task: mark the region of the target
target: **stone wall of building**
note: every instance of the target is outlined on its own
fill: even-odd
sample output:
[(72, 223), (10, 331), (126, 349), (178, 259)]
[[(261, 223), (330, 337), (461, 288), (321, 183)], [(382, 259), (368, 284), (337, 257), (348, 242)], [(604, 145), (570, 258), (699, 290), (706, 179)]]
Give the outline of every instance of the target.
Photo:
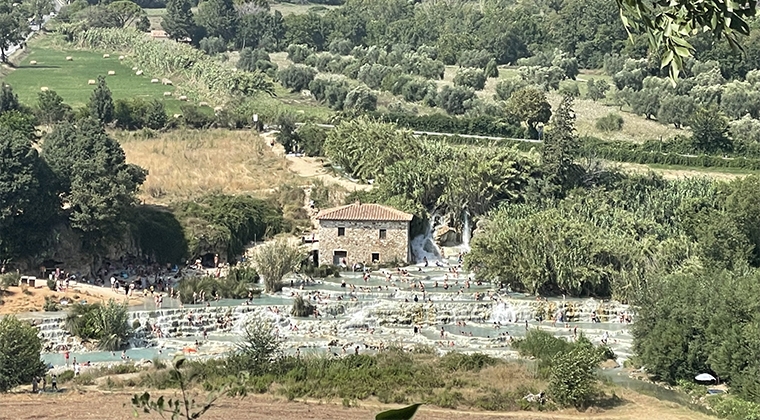
[[(320, 264), (331, 264), (336, 251), (345, 251), (347, 261), (349, 265), (362, 262), (371, 263), (373, 253), (378, 253), (380, 262), (390, 262), (397, 261), (406, 263), (409, 259), (409, 222), (401, 221), (348, 221), (320, 220), (319, 237), (319, 258)], [(380, 229), (386, 229), (385, 239), (380, 239)], [(337, 236), (341, 227), (345, 229), (345, 236)]]

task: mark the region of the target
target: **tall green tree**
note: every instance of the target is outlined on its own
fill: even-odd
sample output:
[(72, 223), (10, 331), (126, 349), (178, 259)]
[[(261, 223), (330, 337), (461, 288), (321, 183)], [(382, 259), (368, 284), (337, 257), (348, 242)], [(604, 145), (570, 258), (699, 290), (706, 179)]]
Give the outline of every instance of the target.
[(753, 248), (750, 260), (753, 266), (760, 267), (760, 211), (757, 210), (757, 203), (760, 202), (760, 178), (756, 175), (752, 175), (744, 178), (738, 178), (726, 186), (727, 194), (725, 204), (726, 211), (735, 221), (740, 229), (746, 236)]
[(232, 0), (205, 0), (199, 6), (196, 19), (197, 23), (205, 29), (207, 36), (214, 36), (222, 38), (226, 41), (230, 41), (234, 39), (237, 28), (238, 16), (233, 6)]
[(54, 91), (50, 90), (38, 93), (38, 97), (36, 113), (41, 123), (48, 124), (52, 124), (63, 120), (71, 111), (71, 107), (64, 103), (62, 97)]
[(453, 87), (446, 85), (439, 91), (434, 103), (439, 107), (443, 109), (448, 113), (457, 115), (462, 114), (466, 111), (472, 99), (475, 98), (475, 93), (473, 89), (462, 86), (453, 86)]
[(13, 110), (19, 110), (19, 104), (17, 95), (13, 91), (11, 86), (3, 83), (0, 89), (0, 113), (2, 113)]
[(107, 7), (113, 12), (120, 27), (126, 27), (143, 16), (146, 16), (146, 13), (140, 6), (133, 2), (128, 0), (120, 0), (109, 4)]
[(660, 106), (657, 112), (657, 117), (658, 121), (664, 124), (673, 124), (676, 128), (680, 128), (690, 122), (696, 108), (695, 102), (692, 97), (681, 95), (668, 95), (660, 101)]
[(499, 72), (496, 61), (495, 59), (491, 59), (487, 64), (485, 68), (485, 73), (486, 77), (491, 78), (498, 78), (499, 76)]
[(26, 35), (29, 31), (29, 26), (24, 13), (21, 7), (15, 7), (16, 4), (9, 0), (3, 0), (0, 4), (0, 59), (3, 63), (7, 63), (7, 53), (8, 49), (24, 40)]
[(573, 153), (579, 146), (574, 126), (575, 115), (572, 107), (574, 99), (570, 96), (564, 96), (556, 111), (552, 117), (551, 124), (544, 137), (544, 145), (542, 153), (542, 169), (548, 181), (562, 188), (569, 188), (574, 182), (571, 174), (576, 167), (573, 162)]
[(5, 392), (19, 385), (30, 383), (33, 377), (44, 374), (46, 368), (41, 360), (41, 352), (42, 346), (37, 329), (27, 322), (18, 320), (15, 316), (7, 315), (0, 320), (0, 392)]
[(692, 132), (691, 140), (694, 147), (703, 152), (708, 153), (726, 152), (732, 150), (732, 143), (728, 135), (728, 122), (724, 116), (713, 106), (708, 109), (703, 108), (696, 111), (691, 118), (690, 125)]
[(98, 76), (98, 84), (91, 95), (88, 106), (90, 117), (94, 118), (103, 123), (110, 123), (113, 119), (114, 109), (114, 105), (110, 89), (108, 87), (104, 76)]
[(30, 23), (36, 25), (41, 25), (45, 16), (55, 11), (52, 0), (28, 0), (21, 3), (26, 9), (26, 13), (30, 16), (31, 20)]
[(200, 41), (193, 39), (196, 33), (194, 16), (191, 9), (192, 5), (191, 0), (168, 0), (166, 6), (166, 13), (163, 18), (161, 25), (164, 30), (170, 38), (176, 41), (182, 40), (187, 38), (191, 39), (195, 42)]
[(0, 261), (28, 255), (39, 248), (48, 232), (52, 218), (60, 210), (57, 196), (51, 188), (54, 184), (50, 173), (34, 148), (27, 133), (10, 130), (8, 127), (0, 127), (0, 165), (3, 169), (0, 173)]
[(644, 298), (640, 300), (636, 323), (633, 327), (634, 349), (648, 373), (659, 380), (674, 383), (678, 380), (693, 380), (694, 376), (703, 372), (712, 373), (731, 385), (732, 391), (742, 398), (760, 403), (760, 389), (757, 378), (760, 367), (760, 305), (756, 297), (760, 291), (760, 273), (756, 270), (718, 271), (692, 264), (687, 269), (652, 281)]
[(586, 97), (594, 101), (600, 100), (605, 98), (610, 86), (608, 82), (602, 79), (596, 80), (592, 78), (587, 81), (587, 92)]
[(538, 137), (536, 128), (539, 123), (547, 123), (551, 117), (552, 113), (550, 105), (546, 99), (546, 94), (542, 91), (533, 87), (526, 87), (513, 93), (509, 98), (506, 105), (507, 112), (518, 120), (526, 123), (532, 138)]
[(121, 234), (125, 225), (125, 213), (135, 202), (135, 192), (145, 179), (146, 171), (138, 166), (126, 163), (125, 154), (118, 142), (107, 135), (101, 123), (93, 118), (74, 123), (66, 123), (59, 125), (47, 136), (43, 146), (43, 157), (55, 174), (64, 202), (68, 204), (69, 219), (72, 227), (83, 233), (86, 245), (96, 248)]

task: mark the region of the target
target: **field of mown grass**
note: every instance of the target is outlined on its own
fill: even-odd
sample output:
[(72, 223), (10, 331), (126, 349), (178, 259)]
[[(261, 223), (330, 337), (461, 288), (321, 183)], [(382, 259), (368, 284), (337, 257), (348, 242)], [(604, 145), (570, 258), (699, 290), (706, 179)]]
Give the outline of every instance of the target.
[[(29, 42), (28, 47), (29, 52), (5, 78), (4, 82), (12, 86), (22, 103), (30, 106), (35, 104), (42, 87), (55, 91), (63, 98), (65, 102), (74, 108), (82, 107), (88, 102), (94, 86), (88, 84), (88, 80), (95, 80), (100, 75), (105, 76), (114, 99), (142, 97), (146, 99), (155, 98), (163, 102), (169, 114), (179, 112), (179, 101), (173, 97), (164, 97), (164, 92), (174, 92), (174, 87), (150, 83), (152, 76), (147, 74), (136, 76), (128, 59), (120, 62), (117, 54), (111, 54), (110, 58), (104, 58), (102, 53), (73, 48), (65, 48), (57, 44), (51, 36), (41, 36)], [(66, 56), (71, 56), (74, 61), (66, 61)], [(108, 71), (114, 71), (116, 75), (108, 76)], [(31, 65), (29, 61), (36, 61), (37, 65)]]

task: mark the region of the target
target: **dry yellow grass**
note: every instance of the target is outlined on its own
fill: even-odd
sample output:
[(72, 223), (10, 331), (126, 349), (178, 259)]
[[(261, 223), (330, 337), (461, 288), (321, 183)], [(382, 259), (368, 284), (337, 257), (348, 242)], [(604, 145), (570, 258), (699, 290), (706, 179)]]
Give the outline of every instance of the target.
[(649, 172), (654, 172), (662, 176), (664, 179), (673, 180), (689, 178), (701, 178), (705, 177), (717, 180), (726, 181), (730, 181), (738, 178), (742, 178), (751, 174), (751, 172), (733, 172), (721, 171), (720, 168), (705, 168), (681, 169), (654, 167), (642, 164), (630, 163), (617, 163), (617, 167), (626, 172), (640, 174), (645, 174)]
[(294, 64), (287, 58), (287, 52), (276, 52), (274, 53), (270, 53), (270, 58), (271, 62), (277, 65), (279, 69), (284, 69)]
[(140, 192), (140, 198), (149, 204), (166, 204), (212, 193), (239, 194), (265, 194), (280, 185), (296, 181), (299, 177), (288, 170), (288, 162), (282, 157), (276, 156), (266, 142), (256, 134), (249, 131), (213, 130), (178, 130), (159, 134), (156, 138), (146, 139), (132, 133), (117, 132), (113, 134), (123, 147), (128, 161), (147, 169), (149, 174)]
[[(678, 130), (673, 127), (662, 124), (628, 112), (620, 112), (617, 107), (604, 105), (603, 103), (584, 99), (576, 99), (573, 106), (576, 116), (576, 129), (579, 135), (588, 135), (598, 137), (607, 140), (631, 141), (641, 143), (647, 140), (658, 139), (668, 140), (679, 134), (686, 135), (690, 133), (686, 130)], [(601, 132), (595, 128), (596, 120), (612, 112), (617, 113), (623, 117), (624, 121), (622, 130), (617, 132)], [(552, 106), (552, 110), (556, 109), (562, 98), (555, 90), (546, 95), (548, 100)]]

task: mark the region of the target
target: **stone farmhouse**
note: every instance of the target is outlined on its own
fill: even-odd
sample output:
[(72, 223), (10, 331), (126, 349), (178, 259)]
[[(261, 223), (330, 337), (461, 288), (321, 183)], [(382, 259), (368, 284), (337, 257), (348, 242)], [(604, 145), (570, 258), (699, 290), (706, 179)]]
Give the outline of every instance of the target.
[(413, 215), (388, 207), (376, 204), (357, 203), (321, 211), (316, 215), (319, 223), (319, 258), (325, 263), (330, 262), (336, 265), (344, 264), (348, 266), (358, 263), (396, 262), (406, 263), (411, 260), (409, 229)]

